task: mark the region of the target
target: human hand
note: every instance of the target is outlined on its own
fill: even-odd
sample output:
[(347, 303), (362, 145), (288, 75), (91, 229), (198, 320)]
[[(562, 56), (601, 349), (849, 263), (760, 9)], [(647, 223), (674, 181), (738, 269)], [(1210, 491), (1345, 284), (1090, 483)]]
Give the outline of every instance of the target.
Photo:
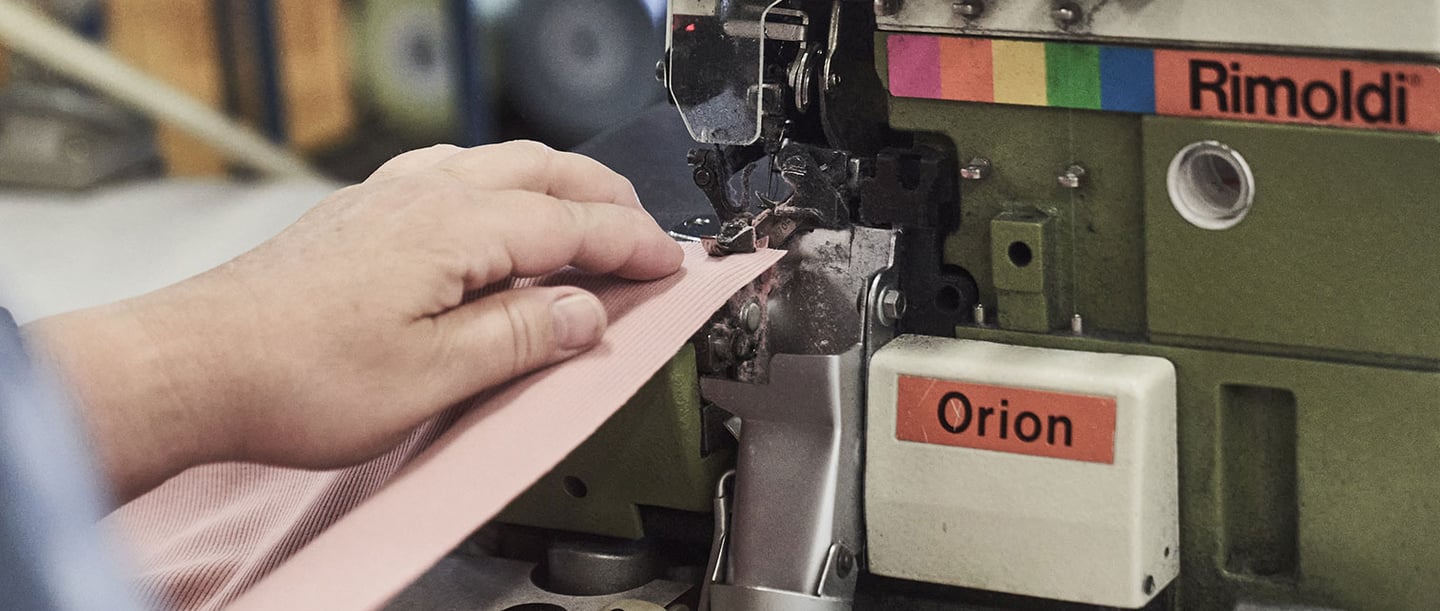
[(122, 499), (134, 496), (186, 468), (203, 462), (241, 460), (315, 468), (350, 465), (380, 454), (426, 418), (485, 389), (586, 350), (599, 340), (607, 321), (595, 296), (576, 288), (550, 287), (506, 291), (466, 304), (464, 293), (513, 276), (537, 276), (569, 265), (637, 280), (656, 279), (678, 270), (683, 253), (642, 209), (629, 182), (593, 160), (530, 143), (511, 143), (465, 150), (443, 145), (395, 157), (363, 183), (336, 192), (278, 236), (232, 262), (167, 289), (119, 303), (39, 321), (33, 331), (75, 388), (105, 467)]

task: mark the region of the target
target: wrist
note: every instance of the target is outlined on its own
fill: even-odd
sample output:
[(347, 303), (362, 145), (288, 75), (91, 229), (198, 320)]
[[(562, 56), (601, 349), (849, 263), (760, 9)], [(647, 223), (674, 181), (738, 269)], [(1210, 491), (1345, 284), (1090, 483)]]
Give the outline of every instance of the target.
[(214, 404), (216, 372), (222, 371), (217, 351), (206, 348), (221, 340), (201, 325), (201, 315), (183, 297), (184, 292), (170, 289), (130, 300), (56, 316), (26, 326), (40, 359), (47, 362), (64, 381), (88, 429), (90, 444), (121, 503), (146, 491), (193, 465), (230, 459), (235, 452), (226, 435), (225, 410)]

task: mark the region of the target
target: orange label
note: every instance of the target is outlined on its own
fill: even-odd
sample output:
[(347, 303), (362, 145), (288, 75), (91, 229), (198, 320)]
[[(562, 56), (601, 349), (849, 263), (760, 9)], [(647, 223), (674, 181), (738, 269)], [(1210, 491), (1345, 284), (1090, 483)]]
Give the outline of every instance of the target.
[(1440, 133), (1440, 68), (1417, 64), (1397, 64), (1270, 55), (1157, 50), (1154, 55), (1156, 114), (1166, 115), (1387, 130)]
[(1060, 393), (906, 376), (898, 378), (897, 415), (897, 440), (926, 443), (1107, 464), (1113, 464), (1116, 420), (1116, 402), (1114, 398)]

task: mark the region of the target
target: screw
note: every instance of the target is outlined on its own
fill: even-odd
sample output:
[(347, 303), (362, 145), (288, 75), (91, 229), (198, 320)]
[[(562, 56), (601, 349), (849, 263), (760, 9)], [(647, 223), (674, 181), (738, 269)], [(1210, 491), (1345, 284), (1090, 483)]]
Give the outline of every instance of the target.
[(710, 170), (703, 168), (697, 168), (693, 174), (693, 179), (696, 185), (702, 188), (706, 188), (712, 185), (715, 179), (714, 175)]
[(828, 89), (832, 90), (840, 86), (842, 82), (842, 77), (837, 73), (832, 73), (828, 80)]
[(874, 12), (877, 17), (884, 17), (893, 15), (899, 12), (903, 0), (874, 0), (873, 4), (874, 8)]
[(712, 327), (705, 338), (709, 348), (710, 356), (718, 362), (723, 363), (731, 360), (733, 356), (732, 350), (734, 342), (728, 329), (723, 325), (716, 324)]
[(1068, 189), (1079, 189), (1083, 184), (1086, 173), (1086, 169), (1082, 166), (1078, 164), (1072, 164), (1058, 177), (1057, 181), (1060, 186)]
[(845, 547), (841, 547), (837, 550), (836, 561), (836, 572), (839, 577), (844, 578), (848, 576), (854, 569), (855, 559), (853, 553)]
[(978, 18), (985, 12), (985, 5), (983, 0), (961, 0), (952, 3), (952, 9), (956, 14), (966, 19), (974, 19)]
[(751, 333), (758, 331), (762, 323), (763, 313), (761, 307), (757, 301), (752, 300), (746, 303), (740, 310), (740, 319), (742, 324), (747, 331)]
[(989, 176), (991, 169), (991, 162), (985, 158), (978, 157), (973, 159), (965, 166), (961, 169), (960, 174), (962, 179), (976, 181), (985, 179)]
[(1055, 6), (1050, 14), (1060, 28), (1067, 28), (1076, 24), (1081, 18), (1083, 14), (1082, 9), (1076, 4), (1072, 2), (1067, 2)]
[(655, 79), (661, 84), (666, 85), (667, 61), (663, 58), (658, 60), (655, 67)]
[(893, 326), (899, 319), (903, 317), (907, 308), (907, 304), (903, 293), (895, 289), (886, 289), (882, 291), (879, 301), (878, 318), (881, 325), (888, 327)]

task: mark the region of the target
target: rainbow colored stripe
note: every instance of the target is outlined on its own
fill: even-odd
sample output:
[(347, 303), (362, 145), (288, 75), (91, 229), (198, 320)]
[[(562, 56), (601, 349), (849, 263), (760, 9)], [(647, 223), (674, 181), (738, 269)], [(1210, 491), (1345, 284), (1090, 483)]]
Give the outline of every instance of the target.
[(1151, 49), (1048, 42), (1036, 42), (901, 34), (888, 37), (890, 85), (892, 95), (904, 97), (1100, 110), (1152, 114), (1156, 111), (1155, 51)]

